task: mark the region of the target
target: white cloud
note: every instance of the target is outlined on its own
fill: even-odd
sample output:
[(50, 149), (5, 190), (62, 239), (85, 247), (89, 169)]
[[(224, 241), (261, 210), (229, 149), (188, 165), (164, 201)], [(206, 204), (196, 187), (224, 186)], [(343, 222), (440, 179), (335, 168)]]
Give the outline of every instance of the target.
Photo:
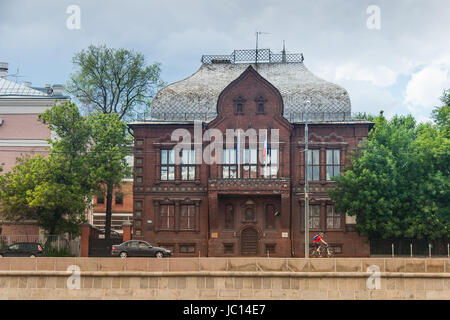
[(365, 81), (369, 82), (373, 85), (379, 87), (388, 87), (396, 83), (397, 73), (386, 66), (382, 65), (364, 66), (358, 65), (351, 62), (340, 65), (336, 67), (334, 80), (337, 81), (346, 80)]
[(448, 56), (434, 61), (425, 66), (416, 72), (412, 74), (411, 78), (406, 87), (406, 93), (404, 103), (410, 111), (414, 113), (424, 111), (430, 112), (434, 106), (439, 105), (439, 97), (441, 96), (444, 89), (450, 88), (450, 57)]

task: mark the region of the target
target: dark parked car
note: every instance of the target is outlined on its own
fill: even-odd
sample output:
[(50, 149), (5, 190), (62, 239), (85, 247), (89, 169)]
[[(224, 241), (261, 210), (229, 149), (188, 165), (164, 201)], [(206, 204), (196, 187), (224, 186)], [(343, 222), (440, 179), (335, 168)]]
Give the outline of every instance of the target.
[(112, 245), (112, 256), (120, 256), (121, 258), (132, 257), (159, 257), (157, 258), (167, 257), (171, 256), (171, 251), (164, 248), (159, 247), (155, 247), (145, 241), (137, 240), (130, 240), (118, 245)]
[(21, 243), (15, 243), (3, 249), (0, 249), (0, 257), (36, 257), (43, 256), (44, 254), (43, 246), (41, 244), (32, 242), (23, 242)]

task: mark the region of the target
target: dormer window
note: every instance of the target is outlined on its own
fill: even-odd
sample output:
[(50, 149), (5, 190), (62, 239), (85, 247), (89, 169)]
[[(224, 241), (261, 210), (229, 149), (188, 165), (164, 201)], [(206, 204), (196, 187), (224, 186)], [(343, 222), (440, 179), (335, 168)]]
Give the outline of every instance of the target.
[(244, 104), (246, 100), (240, 96), (235, 99), (234, 98), (235, 110), (235, 114), (243, 114), (244, 112)]
[(262, 103), (258, 103), (258, 105), (257, 112), (260, 113), (264, 113), (264, 104)]
[(264, 114), (265, 112), (265, 102), (268, 100), (263, 97), (264, 96), (260, 96), (256, 98), (255, 97), (256, 107), (256, 114)]

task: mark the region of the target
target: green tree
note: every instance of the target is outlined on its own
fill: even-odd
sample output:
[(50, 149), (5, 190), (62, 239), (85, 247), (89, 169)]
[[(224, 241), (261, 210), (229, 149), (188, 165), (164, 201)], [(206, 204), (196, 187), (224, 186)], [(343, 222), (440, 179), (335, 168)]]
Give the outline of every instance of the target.
[(109, 239), (111, 231), (112, 201), (113, 192), (114, 188), (119, 186), (122, 179), (131, 174), (131, 170), (125, 157), (130, 154), (130, 150), (129, 146), (132, 142), (126, 130), (127, 126), (120, 120), (118, 114), (108, 114), (94, 113), (88, 116), (88, 122), (91, 129), (91, 145), (89, 157), (91, 179), (96, 182), (97, 192), (100, 191), (104, 194), (106, 193), (106, 208), (105, 231), (105, 237)]
[(160, 63), (155, 63), (147, 66), (144, 55), (129, 50), (108, 48), (103, 45), (96, 46), (92, 45), (74, 55), (73, 63), (77, 69), (71, 76), (68, 86), (68, 91), (80, 101), (87, 112), (97, 111), (105, 114), (114, 113), (118, 114), (119, 119), (129, 119), (135, 116), (137, 112), (143, 112), (148, 108), (150, 101), (157, 89), (164, 85), (160, 78)]
[(336, 203), (337, 209), (356, 217), (358, 232), (369, 238), (426, 238), (431, 239), (442, 238), (446, 231), (445, 227), (446, 221), (437, 216), (439, 204), (429, 198), (430, 193), (436, 192), (436, 187), (442, 180), (442, 175), (431, 175), (433, 168), (426, 164), (425, 155), (417, 148), (417, 141), (420, 130), (412, 116), (396, 116), (388, 120), (381, 114), (374, 120), (374, 127), (369, 134), (369, 138), (352, 154), (351, 164), (342, 175), (336, 178), (336, 187), (329, 192), (330, 196)]
[(48, 234), (53, 235), (68, 232), (74, 235), (79, 233), (79, 225), (84, 219), (84, 213), (86, 201), (84, 194), (80, 192), (80, 186), (75, 183), (65, 183), (61, 181), (62, 177), (69, 177), (62, 170), (61, 166), (49, 158), (45, 158), (39, 154), (32, 158), (28, 156), (20, 159), (10, 172), (5, 173), (0, 179), (0, 198), (2, 202), (2, 216), (9, 220), (16, 220), (29, 219), (36, 220), (39, 226), (46, 230)]
[(437, 227), (441, 230), (442, 236), (448, 238), (450, 231), (450, 208), (448, 204), (450, 197), (450, 99), (450, 90), (446, 90), (441, 98), (443, 106), (435, 108), (432, 113), (433, 123), (428, 123), (420, 125), (418, 131), (418, 136), (416, 140), (416, 146), (421, 155), (422, 166), (426, 168), (427, 178), (426, 191), (427, 209), (426, 214), (433, 217), (433, 225)]

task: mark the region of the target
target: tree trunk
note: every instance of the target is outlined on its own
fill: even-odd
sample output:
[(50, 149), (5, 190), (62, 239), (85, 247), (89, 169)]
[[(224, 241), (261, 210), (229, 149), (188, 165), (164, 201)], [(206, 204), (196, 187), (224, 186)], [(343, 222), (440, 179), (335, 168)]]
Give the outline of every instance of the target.
[(113, 185), (107, 185), (106, 207), (105, 222), (105, 239), (109, 239), (111, 235), (111, 228), (112, 208), (112, 203), (113, 189)]

